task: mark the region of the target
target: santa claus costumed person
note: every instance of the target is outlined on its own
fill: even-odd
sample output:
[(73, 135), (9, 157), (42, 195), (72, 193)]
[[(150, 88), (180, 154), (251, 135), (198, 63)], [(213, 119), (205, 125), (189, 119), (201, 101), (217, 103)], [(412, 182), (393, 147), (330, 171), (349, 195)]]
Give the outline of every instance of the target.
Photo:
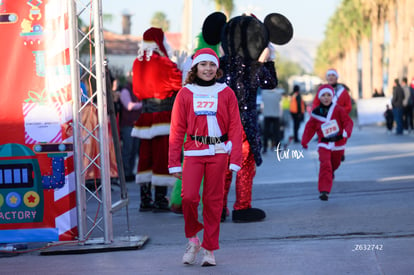
[[(133, 92), (142, 103), (142, 112), (132, 131), (132, 135), (140, 138), (141, 142), (139, 156), (138, 170), (136, 178), (136, 182), (141, 185), (141, 200), (140, 211), (169, 211), (169, 203), (166, 197), (169, 186), (173, 186), (176, 179), (168, 173), (168, 152), (171, 114), (173, 103), (176, 95), (182, 84), (182, 73), (170, 59), (167, 51), (168, 48), (163, 31), (159, 28), (152, 27), (145, 31), (143, 35), (143, 41), (133, 65)], [(155, 200), (152, 199), (151, 185), (155, 187)]]
[[(226, 24), (226, 16), (222, 13), (216, 12), (209, 15), (203, 23), (203, 37), (208, 44), (214, 45), (220, 42), (225, 55), (220, 58), (220, 67), (224, 73), (222, 81), (232, 88), (236, 95), (239, 105), (239, 110), (243, 127), (243, 143), (242, 147), (243, 157), (241, 169), (237, 174), (236, 181), (236, 200), (233, 206), (232, 217), (233, 222), (254, 222), (263, 220), (266, 216), (264, 210), (251, 206), (253, 181), (256, 171), (256, 165), (261, 165), (262, 161), (261, 154), (261, 138), (259, 130), (256, 103), (257, 91), (259, 87), (265, 89), (272, 89), (276, 87), (278, 82), (270, 42), (280, 45), (286, 44), (293, 37), (293, 27), (287, 18), (280, 14), (275, 13), (267, 15), (263, 23), (255, 17), (247, 15), (237, 16), (231, 19)], [(224, 205), (222, 216), (222, 222), (227, 218), (227, 197), (232, 180), (232, 173), (228, 172), (226, 179)]]
[[(216, 265), (213, 251), (219, 248), (220, 219), (223, 207), (225, 175), (227, 169), (238, 172), (241, 165), (242, 127), (239, 114), (237, 98), (232, 90), (226, 84), (215, 82), (222, 72), (218, 70), (219, 60), (215, 52), (209, 48), (204, 48), (196, 51), (185, 85), (179, 92), (175, 101), (172, 115), (169, 154), (169, 171), (176, 177), (182, 179), (182, 206), (185, 224), (185, 235), (189, 240), (186, 252), (183, 257), (183, 264), (193, 264), (201, 247), (205, 248), (202, 266)], [(202, 197), (203, 205), (203, 225), (198, 219), (198, 209), (200, 198), (200, 186), (204, 176)], [(204, 228), (202, 245), (196, 234)], [(181, 165), (181, 154), (184, 141), (184, 158), (183, 167)], [(188, 136), (185, 142), (184, 136)]]
[[(329, 69), (326, 73), (326, 79), (329, 85), (333, 87), (334, 91), (333, 100), (336, 104), (342, 107), (347, 113), (349, 115), (352, 109), (352, 103), (351, 98), (349, 94), (349, 90), (347, 86), (338, 82), (339, 75), (337, 71), (334, 69)], [(313, 109), (320, 105), (319, 95), (317, 94), (316, 94), (312, 105), (312, 109)]]
[(339, 168), (344, 151), (346, 142), (351, 135), (353, 127), (353, 122), (347, 113), (344, 108), (333, 102), (334, 90), (328, 83), (320, 86), (317, 93), (320, 104), (312, 111), (311, 116), (305, 127), (302, 139), (302, 146), (307, 150), (309, 142), (316, 132), (318, 139), (318, 151), (320, 164), (318, 184), (318, 189), (320, 193), (319, 198), (324, 201), (328, 200), (328, 196), (331, 192), (334, 175), (335, 170)]
[[(342, 107), (347, 113), (349, 115), (352, 109), (352, 103), (351, 98), (349, 94), (349, 89), (346, 85), (339, 83), (338, 82), (339, 75), (337, 71), (338, 70), (336, 70), (332, 68), (327, 70), (326, 75), (326, 79), (329, 85), (334, 88), (333, 102)], [(320, 105), (319, 95), (317, 94), (316, 93), (312, 106), (312, 110), (318, 106)], [(343, 154), (341, 160), (344, 161), (345, 159), (345, 154)]]

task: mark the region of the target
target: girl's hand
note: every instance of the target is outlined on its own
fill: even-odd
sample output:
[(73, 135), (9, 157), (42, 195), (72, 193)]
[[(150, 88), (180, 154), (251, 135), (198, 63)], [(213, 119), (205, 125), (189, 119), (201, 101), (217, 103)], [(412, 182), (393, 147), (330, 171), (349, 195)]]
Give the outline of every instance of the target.
[(182, 178), (182, 172), (176, 172), (178, 173), (173, 173), (172, 175), (177, 178), (181, 180)]

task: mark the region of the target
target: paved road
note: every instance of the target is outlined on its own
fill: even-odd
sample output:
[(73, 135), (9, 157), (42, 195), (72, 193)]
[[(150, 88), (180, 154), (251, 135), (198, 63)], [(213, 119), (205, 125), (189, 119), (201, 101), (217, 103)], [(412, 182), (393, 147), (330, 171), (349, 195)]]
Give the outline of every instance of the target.
[[(264, 209), (268, 215), (263, 222), (242, 224), (233, 223), (229, 220), (222, 223), (220, 241), (221, 249), (216, 252), (217, 267), (183, 266), (181, 260), (186, 241), (184, 237), (182, 216), (172, 213), (138, 213), (139, 202), (138, 186), (128, 183), (129, 196), (131, 203), (129, 207), (130, 231), (127, 231), (125, 210), (114, 213), (114, 232), (117, 239), (128, 235), (150, 238), (141, 249), (135, 250), (69, 255), (42, 256), (35, 252), (13, 257), (0, 257), (0, 274), (98, 274), (414, 274), (414, 264), (412, 260), (414, 253), (414, 135), (397, 136), (387, 135), (383, 127), (371, 126), (355, 130), (346, 150), (346, 159), (337, 172), (332, 193), (328, 202), (323, 202), (318, 199), (317, 184), (318, 164), (314, 141), (307, 151), (301, 152), (301, 148), (294, 144), (289, 146), (291, 158), (279, 160), (275, 152), (265, 154), (263, 166), (258, 167), (253, 192), (253, 206)], [(231, 190), (230, 203), (234, 203), (234, 190)], [(119, 196), (119, 191), (115, 189), (112, 197)]]

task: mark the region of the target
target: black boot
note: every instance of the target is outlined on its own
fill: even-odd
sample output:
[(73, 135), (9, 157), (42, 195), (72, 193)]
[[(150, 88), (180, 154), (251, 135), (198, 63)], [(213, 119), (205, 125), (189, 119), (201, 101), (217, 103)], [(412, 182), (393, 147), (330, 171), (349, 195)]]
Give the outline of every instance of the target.
[(247, 208), (249, 209), (237, 210), (233, 210), (232, 214), (232, 218), (233, 222), (238, 223), (257, 222), (263, 220), (266, 216), (265, 212), (263, 210), (256, 208)]
[(221, 222), (225, 222), (225, 221), (227, 217), (228, 215), (229, 217), (229, 211), (227, 207), (224, 207), (222, 211), (221, 218)]
[(141, 183), (140, 190), (141, 198), (141, 202), (139, 211), (142, 212), (150, 211), (153, 209), (153, 205), (151, 189), (151, 184), (150, 182), (148, 183)]
[(155, 200), (153, 206), (153, 212), (163, 212), (170, 211), (169, 202), (167, 198), (166, 197), (168, 189), (167, 186), (155, 186)]

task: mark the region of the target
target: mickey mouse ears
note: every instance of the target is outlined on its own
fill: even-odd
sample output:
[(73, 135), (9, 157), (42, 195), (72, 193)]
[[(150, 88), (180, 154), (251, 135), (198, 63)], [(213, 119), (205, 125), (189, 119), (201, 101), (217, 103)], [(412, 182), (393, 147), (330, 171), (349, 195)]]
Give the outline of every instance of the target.
[[(277, 13), (271, 13), (265, 17), (264, 24), (265, 25), (269, 35), (269, 40), (273, 43), (279, 45), (283, 45), (289, 42), (293, 36), (293, 27), (290, 21), (286, 17), (281, 14)], [(220, 43), (222, 30), (226, 23), (227, 17), (221, 12), (214, 12), (207, 17), (204, 22), (202, 28), (202, 32), (204, 39), (208, 44), (213, 45)]]
[(211, 14), (205, 19), (205, 20), (202, 27), (202, 32), (205, 42), (211, 45), (215, 45), (221, 42), (221, 32), (223, 27), (226, 23), (227, 18), (226, 17), (223, 12), (215, 12)]
[(279, 45), (283, 45), (289, 42), (293, 36), (293, 27), (290, 21), (286, 17), (281, 14), (277, 13), (271, 13), (265, 17), (264, 24), (267, 28), (269, 33), (269, 40), (273, 43)]

